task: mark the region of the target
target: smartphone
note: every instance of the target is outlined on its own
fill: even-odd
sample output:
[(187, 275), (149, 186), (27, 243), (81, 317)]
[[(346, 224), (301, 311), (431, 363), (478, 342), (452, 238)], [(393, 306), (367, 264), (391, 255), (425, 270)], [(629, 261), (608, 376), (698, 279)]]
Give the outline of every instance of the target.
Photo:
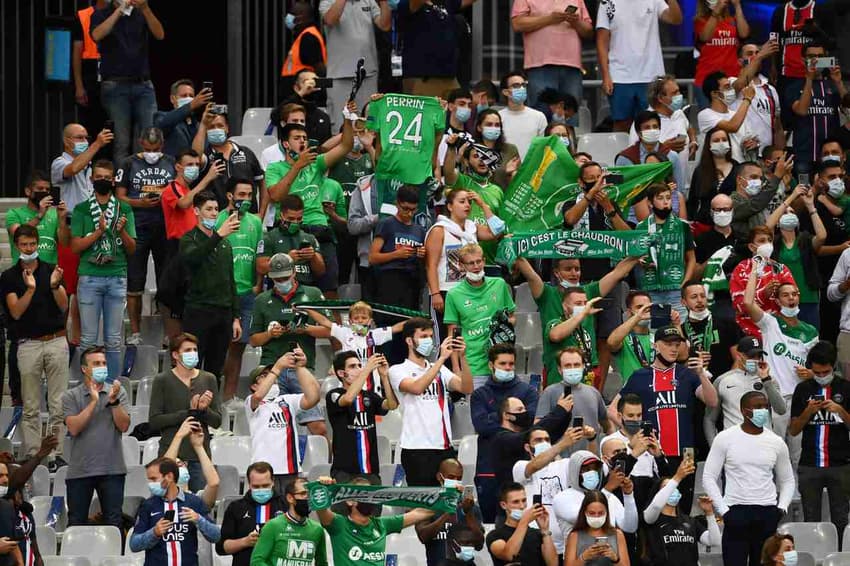
[(769, 35), (769, 41), (774, 41), (778, 42), (779, 40), (779, 34), (776, 32), (770, 32)]
[(583, 416), (573, 416), (572, 421), (572, 427), (575, 428), (579, 428), (584, 426), (584, 420)]
[(315, 81), (316, 88), (322, 89), (333, 88), (334, 82), (332, 78), (321, 77), (317, 77)]
[(211, 107), (210, 112), (211, 114), (222, 115), (228, 115), (228, 105), (224, 104), (215, 104)]
[(213, 81), (204, 81), (202, 87), (202, 89), (206, 89), (210, 91), (214, 90), (213, 89)]
[(600, 537), (595, 537), (595, 544), (600, 545), (608, 545), (608, 537), (606, 536), (602, 536)]
[(160, 195), (156, 193), (145, 193), (144, 198), (152, 199), (157, 198), (159, 198)]
[(571, 395), (572, 390), (570, 385), (565, 383), (563, 386), (564, 390), (563, 398), (564, 397), (565, 398)]
[(175, 510), (168, 510), (163, 513), (163, 518), (168, 521), (173, 522), (175, 517)]
[(683, 458), (692, 461), (690, 462), (695, 462), (695, 451), (693, 447), (687, 447), (683, 448)]
[(224, 161), (224, 157), (223, 153), (219, 152), (213, 152), (211, 157), (213, 164), (214, 164), (219, 161)]
[(300, 347), (299, 343), (296, 341), (290, 341), (288, 344), (288, 350), (289, 352), (293, 352)]
[(461, 329), (455, 326), (452, 330), (452, 339), (456, 339), (460, 338), (461, 334)]
[(624, 183), (624, 176), (619, 173), (608, 173), (605, 177), (605, 181), (607, 184), (618, 185)]
[(806, 173), (800, 173), (798, 176), (798, 180), (799, 184), (809, 186), (809, 175)]
[(62, 427), (60, 426), (54, 426), (52, 427), (51, 428), (51, 433), (52, 435), (58, 437), (56, 438), (61, 438)]
[(829, 69), (833, 68), (837, 66), (836, 59), (835, 57), (816, 57), (815, 60), (815, 69)]
[(533, 507), (537, 506), (542, 505), (542, 494), (537, 493), (539, 494), (534, 494), (532, 498)]
[(106, 120), (103, 125), (103, 129), (106, 130), (110, 130), (108, 131), (114, 132), (114, 121), (112, 120)]
[(51, 186), (49, 193), (52, 200), (52, 206), (58, 206), (61, 200), (61, 194), (60, 187), (56, 186)]
[(817, 395), (813, 395), (811, 398), (811, 399), (822, 402), (826, 400), (825, 397), (825, 395), (821, 394)]
[(305, 249), (313, 247), (311, 246), (313, 245), (309, 242), (305, 241), (300, 244), (298, 249)]
[(570, 5), (566, 7), (565, 12), (569, 14), (573, 14), (577, 12), (578, 8), (574, 5)]
[(618, 459), (615, 464), (614, 469), (623, 473), (625, 473), (625, 460), (621, 459)]
[(650, 324), (652, 328), (657, 329), (671, 325), (671, 306), (668, 304), (652, 304), (650, 312), (651, 316), (651, 320)]
[(648, 437), (652, 435), (653, 433), (653, 425), (651, 422), (647, 421), (643, 421), (641, 425), (641, 432), (644, 436)]
[(260, 534), (265, 524), (266, 523), (260, 523), (255, 526), (255, 531), (259, 534)]

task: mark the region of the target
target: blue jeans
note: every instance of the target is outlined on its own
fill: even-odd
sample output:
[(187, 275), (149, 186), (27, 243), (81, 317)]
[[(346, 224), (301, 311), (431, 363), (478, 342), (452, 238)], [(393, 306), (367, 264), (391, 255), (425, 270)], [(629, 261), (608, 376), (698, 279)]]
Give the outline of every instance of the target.
[[(138, 139), (142, 130), (153, 125), (153, 116), (157, 108), (154, 88), (151, 81), (135, 82), (124, 82), (105, 80), (101, 82), (101, 101), (108, 115), (114, 122), (115, 126), (113, 146), (113, 161), (118, 164), (131, 153), (131, 147), (133, 139)], [(93, 138), (98, 132), (88, 132)]]
[[(281, 394), (301, 394), (303, 391), (298, 381), (294, 370), (288, 369), (279, 375), (278, 384)], [(296, 419), (298, 424), (305, 425), (310, 422), (324, 421), (324, 417), (318, 405), (306, 411), (300, 411)]]
[(69, 526), (89, 524), (88, 517), (89, 510), (94, 492), (97, 492), (103, 516), (103, 522), (108, 525), (113, 525), (121, 529), (125, 478), (125, 474), (115, 474), (73, 479), (66, 479), (66, 493), (68, 508)]
[(96, 345), (102, 317), (104, 342), (110, 379), (118, 378), (121, 370), (121, 350), (123, 323), (123, 315), (126, 299), (127, 277), (109, 276), (105, 277), (84, 275), (79, 277), (78, 288), (78, 297), (81, 325), (81, 345), (83, 349)]
[(548, 87), (554, 89), (561, 93), (571, 94), (579, 103), (583, 96), (583, 89), (582, 76), (579, 69), (572, 67), (560, 65), (544, 65), (544, 66), (527, 69), (528, 81), (528, 99), (531, 106), (536, 105), (539, 94)]

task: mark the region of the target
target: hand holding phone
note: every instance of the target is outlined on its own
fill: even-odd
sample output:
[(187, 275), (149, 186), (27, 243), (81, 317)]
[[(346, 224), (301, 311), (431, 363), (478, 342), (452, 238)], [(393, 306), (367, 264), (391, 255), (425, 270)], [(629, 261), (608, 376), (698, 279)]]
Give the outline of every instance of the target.
[(573, 416), (572, 421), (572, 427), (575, 428), (583, 428), (584, 424), (584, 420), (583, 416)]
[(173, 510), (168, 510), (163, 513), (163, 518), (169, 522), (173, 522), (174, 520), (175, 515), (175, 511)]
[(534, 494), (532, 498), (533, 507), (540, 506), (542, 505), (542, 494), (538, 493), (539, 494)]

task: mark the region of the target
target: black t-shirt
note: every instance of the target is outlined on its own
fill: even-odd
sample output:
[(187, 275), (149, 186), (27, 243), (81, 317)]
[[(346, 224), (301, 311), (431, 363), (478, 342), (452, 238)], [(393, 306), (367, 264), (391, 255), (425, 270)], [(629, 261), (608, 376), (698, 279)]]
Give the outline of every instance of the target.
[(715, 252), (728, 245), (735, 246), (736, 240), (732, 231), (727, 237), (713, 229), (699, 235), (695, 239), (695, 254), (697, 263), (705, 263)]
[[(13, 538), (19, 537), (23, 534), (17, 528), (16, 512), (11, 501), (4, 499), (0, 499), (0, 538), (4, 537)], [(11, 566), (15, 564), (14, 557), (10, 554), (0, 555), (0, 566)]]
[[(134, 154), (125, 159), (115, 174), (115, 182), (116, 186), (125, 188), (127, 198), (136, 199), (148, 198), (147, 195), (161, 197), (168, 184), (176, 177), (174, 157), (163, 154), (155, 164), (149, 164), (141, 154)], [(149, 224), (163, 224), (164, 220), (161, 206), (146, 208), (133, 208), (136, 227)]]
[[(598, 281), (611, 271), (612, 264), (610, 260), (606, 259), (580, 259), (581, 271), (581, 277), (584, 282)], [(589, 203), (585, 214), (587, 217), (587, 224), (586, 229), (597, 231), (609, 231), (614, 229), (606, 221), (605, 213), (601, 206), (595, 203)], [(567, 212), (581, 200), (584, 198), (585, 193), (581, 193), (573, 203), (566, 203), (562, 210), (562, 214)], [(568, 230), (576, 229), (580, 229), (581, 220), (577, 225), (569, 225), (564, 221), (564, 228)]]
[[(447, 546), (448, 534), (454, 525), (461, 523), (466, 524), (466, 517), (462, 509), (458, 508), (456, 513), (450, 516), (438, 533), (432, 540), (424, 544), (426, 551), (427, 566), (438, 566), (443, 561), (447, 559)], [(480, 509), (477, 505), (472, 508), (471, 514), (477, 519), (480, 526), (483, 523)], [(426, 523), (431, 523), (437, 515), (424, 521)]]
[[(822, 244), (828, 246), (838, 245), (846, 242), (850, 233), (843, 214), (834, 217), (825, 206), (817, 199), (815, 205), (818, 213), (823, 223), (827, 233), (826, 239)], [(837, 263), (840, 254), (831, 255), (818, 256), (818, 267), (821, 274), (828, 279), (833, 272)]]
[[(518, 562), (524, 566), (536, 566), (545, 564), (542, 551), (543, 538), (541, 532), (537, 529), (529, 527), (518, 554), (510, 561), (503, 561), (491, 554), (494, 566), (503, 566), (510, 562)], [(486, 537), (486, 544), (488, 551), (495, 541), (502, 540), (506, 541), (510, 539), (516, 529), (503, 523), (492, 530)]]
[[(139, 9), (135, 7), (129, 16), (121, 16), (115, 24), (110, 33), (98, 42), (98, 49), (101, 56), (100, 69), (101, 76), (104, 81), (117, 77), (131, 77), (144, 78), (150, 75), (148, 46), (150, 33), (146, 20)], [(105, 21), (114, 11), (114, 6), (111, 2), (107, 8), (95, 11), (92, 15), (90, 30), (93, 30)]]
[(698, 546), (699, 539), (707, 529), (704, 518), (695, 519), (687, 516), (670, 517), (662, 514), (658, 518), (655, 524), (648, 527), (648, 539), (651, 562), (654, 566), (697, 566), (699, 557)]
[(384, 398), (370, 391), (361, 391), (352, 404), (346, 407), (339, 406), (339, 400), (347, 391), (343, 388), (335, 388), (326, 394), (326, 412), (334, 432), (333, 453), (333, 471), (345, 471), (350, 474), (380, 474), (380, 467), (375, 420), (376, 415), (385, 416), (388, 412), (382, 405)]
[(399, 4), (397, 14), (403, 40), (402, 50), (403, 74), (404, 78), (427, 77), (454, 77), (457, 73), (458, 46), (456, 26), (454, 16), (462, 10), (462, 2), (458, 0), (439, 0), (434, 3), (425, 3), (415, 12), (410, 12), (410, 2), (406, 1)]
[[(19, 320), (15, 320), (10, 314), (8, 318), (8, 325), (18, 339), (33, 338), (56, 333), (64, 329), (64, 314), (57, 305), (50, 287), (50, 277), (55, 266), (38, 260), (38, 266), (33, 274), (36, 282), (36, 289), (28, 307)], [(23, 296), (27, 290), (20, 261), (0, 275), (0, 288), (2, 292), (3, 309), (8, 313), (8, 306), (6, 300), (7, 295), (13, 293), (18, 297)]]
[[(251, 211), (256, 213), (258, 209), (259, 187), (264, 176), (264, 172), (256, 156), (250, 148), (239, 146), (230, 140), (232, 147), (229, 157), (226, 161), (226, 171), (211, 182), (208, 186), (216, 195), (220, 211), (228, 206), (226, 195), (226, 186), (230, 178), (239, 178), (251, 180), (253, 185), (253, 203)], [(211, 146), (207, 145), (205, 153), (207, 159), (204, 169), (198, 178), (203, 178), (210, 166), (214, 150)]]
[[(850, 462), (850, 438), (845, 424), (835, 414), (822, 409), (807, 422), (802, 431), (802, 452), (799, 465), (824, 468), (846, 465)], [(805, 380), (798, 384), (792, 397), (791, 418), (799, 417), (807, 405), (809, 399), (816, 395), (823, 395), (825, 399), (833, 401), (850, 411), (850, 383), (836, 376), (828, 386), (821, 386), (813, 379)]]

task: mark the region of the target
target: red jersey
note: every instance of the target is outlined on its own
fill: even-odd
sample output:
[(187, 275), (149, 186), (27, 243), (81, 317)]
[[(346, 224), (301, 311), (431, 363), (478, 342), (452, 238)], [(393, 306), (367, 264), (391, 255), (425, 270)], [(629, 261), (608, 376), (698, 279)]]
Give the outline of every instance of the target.
[[(752, 259), (748, 258), (740, 262), (735, 268), (729, 278), (729, 287), (733, 305), (736, 315), (736, 320), (743, 332), (749, 335), (761, 338), (761, 332), (752, 320), (744, 307), (744, 294), (754, 264)], [(780, 308), (774, 295), (768, 295), (767, 287), (771, 282), (776, 281), (782, 284), (788, 283), (796, 285), (793, 276), (787, 266), (772, 260), (762, 265), (757, 281), (755, 301), (757, 305), (766, 313), (778, 313)]]
[(165, 223), (167, 239), (178, 239), (197, 225), (197, 216), (195, 215), (193, 207), (183, 209), (178, 206), (177, 201), (191, 190), (175, 180), (168, 185), (162, 192), (161, 202)]
[[(730, 16), (718, 23), (711, 38), (705, 43), (697, 43), (700, 54), (697, 62), (694, 83), (701, 87), (706, 76), (720, 70), (730, 77), (739, 76), (741, 67), (738, 57), (739, 40), (734, 18)], [(694, 32), (697, 39), (706, 25), (709, 18), (697, 18), (694, 23)]]
[(806, 21), (814, 19), (815, 0), (810, 0), (803, 8), (796, 9), (790, 1), (776, 8), (774, 12), (771, 24), (771, 31), (779, 34), (781, 67), (780, 65), (780, 74), (785, 77), (792, 78), (805, 78), (805, 66), (802, 56), (804, 46), (812, 41), (811, 37), (804, 33), (803, 28)]

